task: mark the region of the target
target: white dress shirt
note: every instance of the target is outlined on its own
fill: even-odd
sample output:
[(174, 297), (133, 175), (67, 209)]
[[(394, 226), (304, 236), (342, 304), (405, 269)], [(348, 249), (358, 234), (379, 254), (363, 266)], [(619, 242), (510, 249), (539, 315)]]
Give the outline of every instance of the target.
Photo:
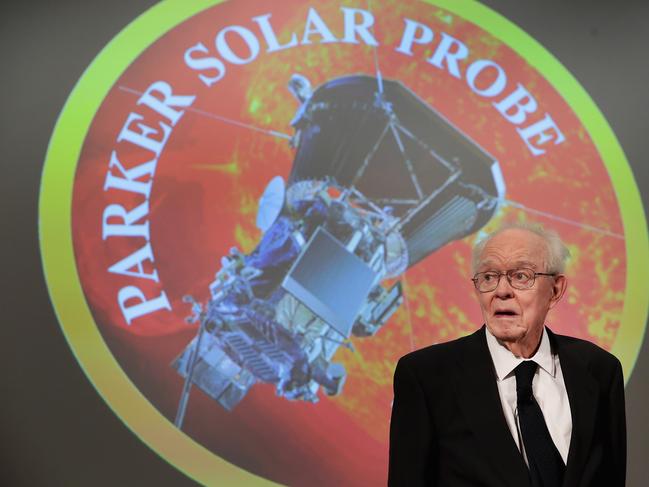
[(537, 363), (538, 367), (534, 375), (532, 387), (534, 396), (542, 412), (551, 437), (559, 452), (565, 465), (569, 449), (572, 429), (571, 411), (558, 355), (552, 353), (547, 332), (544, 327), (540, 345), (535, 355), (528, 359), (516, 356), (497, 340), (487, 328), (486, 335), (488, 348), (493, 361), (497, 377), (497, 385), (504, 414), (506, 421), (515, 442), (527, 462), (527, 458), (524, 450), (518, 417), (517, 406), (516, 378), (514, 372), (515, 367), (525, 360), (531, 360)]

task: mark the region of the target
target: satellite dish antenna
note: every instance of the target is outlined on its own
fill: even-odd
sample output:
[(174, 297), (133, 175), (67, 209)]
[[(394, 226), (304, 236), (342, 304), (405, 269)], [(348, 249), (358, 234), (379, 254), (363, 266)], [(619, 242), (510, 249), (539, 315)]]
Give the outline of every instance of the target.
[(281, 176), (275, 176), (267, 185), (259, 201), (259, 206), (256, 221), (256, 225), (262, 232), (266, 232), (275, 221), (281, 212), (284, 204), (285, 194), (285, 182)]

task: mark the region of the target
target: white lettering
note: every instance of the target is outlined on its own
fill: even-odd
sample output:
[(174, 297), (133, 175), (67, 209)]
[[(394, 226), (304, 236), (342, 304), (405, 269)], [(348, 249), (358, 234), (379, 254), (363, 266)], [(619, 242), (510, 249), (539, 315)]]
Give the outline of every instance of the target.
[[(149, 238), (149, 221), (139, 224), (134, 223), (148, 215), (148, 200), (144, 202), (132, 210), (128, 211), (120, 204), (111, 204), (104, 209), (102, 220), (102, 237), (105, 241), (108, 237), (118, 236), (133, 237), (144, 237), (148, 242)], [(120, 223), (110, 223), (109, 220), (118, 218)]]
[[(357, 33), (367, 45), (378, 46), (378, 43), (369, 30), (369, 28), (374, 24), (374, 17), (370, 12), (360, 9), (340, 7), (344, 14), (344, 36), (341, 42), (350, 43), (360, 43), (356, 38)], [(356, 23), (357, 14), (360, 14), (360, 23)]]
[(153, 159), (149, 161), (129, 169), (125, 169), (118, 159), (115, 150), (111, 154), (111, 159), (109, 164), (109, 168), (117, 167), (116, 168), (122, 176), (116, 176), (109, 170), (107, 174), (104, 186), (104, 191), (112, 188), (142, 194), (148, 199), (151, 187), (151, 179), (145, 182), (136, 180), (145, 176), (153, 177), (157, 163), (157, 159)]
[(158, 156), (165, 144), (171, 131), (171, 127), (163, 122), (159, 122), (164, 136), (159, 140), (149, 136), (160, 133), (156, 130), (146, 125), (138, 122), (136, 125), (140, 132), (133, 131), (130, 126), (132, 122), (145, 118), (137, 113), (131, 112), (118, 137), (118, 142), (125, 141), (130, 142), (138, 146), (153, 152)]
[(495, 108), (511, 123), (515, 125), (521, 125), (526, 119), (528, 113), (533, 113), (538, 107), (536, 100), (532, 96), (519, 82), (516, 90), (499, 102), (494, 103)]
[[(234, 25), (222, 29), (217, 35), (215, 41), (217, 50), (225, 60), (233, 64), (240, 65), (246, 64), (252, 62), (257, 56), (260, 50), (260, 46), (258, 41), (254, 34), (249, 30), (243, 27)], [(241, 38), (246, 44), (250, 52), (249, 56), (246, 58), (242, 58), (235, 54), (226, 41), (226, 34), (230, 33), (230, 31), (240, 36)]]
[(308, 12), (301, 44), (306, 45), (311, 44), (309, 37), (313, 34), (317, 34), (321, 36), (322, 40), (321, 43), (328, 43), (337, 42), (338, 40), (331, 32), (325, 23), (314, 8), (312, 6)]
[(269, 21), (271, 14), (267, 14), (260, 16), (254, 17), (251, 19), (258, 24), (268, 47), (267, 52), (273, 52), (293, 47), (298, 44), (297, 34), (293, 33), (289, 42), (283, 45), (280, 44), (272, 27)]
[(402, 37), (399, 47), (396, 48), (396, 51), (412, 56), (412, 46), (414, 43), (422, 45), (430, 43), (434, 38), (433, 31), (427, 26), (423, 24), (406, 18), (404, 20), (406, 25)]
[[(507, 77), (504, 71), (499, 65), (492, 61), (483, 59), (473, 61), (466, 71), (466, 77), (467, 83), (473, 92), (484, 97), (493, 97), (498, 95), (505, 89), (507, 81)], [(487, 87), (481, 89), (476, 86), (476, 78), (488, 68), (494, 68), (497, 73), (496, 79)]]
[[(143, 292), (137, 287), (130, 285), (120, 289), (118, 293), (118, 301), (120, 308), (127, 323), (129, 326), (134, 319), (161, 309), (171, 310), (170, 304), (164, 291), (158, 296), (148, 301)], [(128, 305), (128, 302), (133, 303)]]
[[(187, 107), (191, 105), (196, 97), (192, 96), (173, 95), (171, 86), (167, 82), (161, 81), (157, 81), (150, 85), (142, 96), (138, 99), (137, 104), (141, 104), (147, 106), (169, 120), (174, 127), (182, 115), (185, 112), (176, 110), (170, 107)], [(161, 95), (161, 99), (154, 95), (156, 94)]]
[(219, 59), (215, 57), (193, 57), (193, 53), (199, 53), (208, 54), (209, 52), (208, 48), (202, 43), (198, 43), (186, 50), (184, 56), (184, 61), (190, 69), (198, 71), (211, 70), (216, 70), (216, 74), (212, 76), (208, 76), (204, 74), (199, 74), (199, 78), (208, 88), (224, 77), (226, 70), (224, 63)]
[(443, 69), (443, 64), (445, 59), (450, 74), (457, 78), (461, 78), (461, 74), (458, 65), (458, 61), (467, 58), (469, 51), (465, 44), (449, 35), (442, 32), (442, 40), (433, 54), (427, 61), (439, 68)]
[[(157, 272), (154, 268), (149, 274), (145, 270), (143, 264), (146, 261), (150, 261), (151, 265), (153, 265), (154, 259), (150, 244), (147, 242), (144, 246), (110, 267), (108, 271), (112, 273), (153, 280), (155, 282), (159, 281)], [(136, 267), (137, 271), (130, 270)]]
[[(516, 130), (524, 141), (531, 152), (535, 156), (545, 153), (545, 150), (536, 147), (554, 139), (554, 145), (557, 145), (565, 141), (565, 137), (547, 112), (544, 118), (525, 128), (517, 128)], [(532, 139), (536, 137), (538, 138), (534, 141)]]

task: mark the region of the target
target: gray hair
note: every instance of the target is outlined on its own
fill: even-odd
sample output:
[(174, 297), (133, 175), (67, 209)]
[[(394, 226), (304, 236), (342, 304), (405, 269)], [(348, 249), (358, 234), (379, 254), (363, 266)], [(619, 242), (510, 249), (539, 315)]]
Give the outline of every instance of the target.
[(472, 252), (472, 262), (473, 272), (475, 273), (480, 263), (481, 256), (486, 245), (492, 238), (506, 230), (515, 229), (528, 231), (537, 235), (543, 239), (546, 243), (547, 255), (546, 267), (545, 272), (560, 274), (564, 272), (566, 262), (570, 255), (570, 251), (561, 239), (556, 231), (549, 229), (545, 229), (541, 224), (529, 222), (508, 223), (503, 225), (477, 242), (474, 246)]

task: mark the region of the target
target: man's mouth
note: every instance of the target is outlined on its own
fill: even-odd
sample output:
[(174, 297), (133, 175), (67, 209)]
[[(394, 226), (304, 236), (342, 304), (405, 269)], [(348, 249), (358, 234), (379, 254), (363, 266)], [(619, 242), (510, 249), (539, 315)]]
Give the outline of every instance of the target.
[(498, 311), (497, 311), (493, 314), (497, 317), (501, 317), (516, 316), (519, 314), (512, 310), (500, 310)]

